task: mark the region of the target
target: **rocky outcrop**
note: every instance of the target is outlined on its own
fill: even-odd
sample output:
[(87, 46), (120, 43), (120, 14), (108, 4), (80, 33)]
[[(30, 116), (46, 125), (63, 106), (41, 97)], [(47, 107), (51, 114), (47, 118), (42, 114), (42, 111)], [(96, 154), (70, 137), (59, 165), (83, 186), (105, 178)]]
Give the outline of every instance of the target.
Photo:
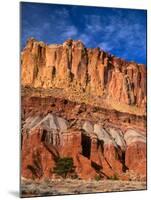
[[(27, 87), (48, 89), (51, 88), (62, 88), (71, 95), (72, 93), (76, 92), (87, 95), (93, 97), (98, 97), (98, 102), (102, 99), (106, 102), (110, 102), (110, 105), (115, 102), (120, 103), (126, 105), (131, 105), (143, 108), (145, 111), (146, 105), (146, 66), (132, 62), (127, 62), (121, 59), (109, 54), (98, 48), (91, 49), (85, 47), (81, 41), (67, 40), (61, 45), (55, 44), (47, 45), (34, 39), (29, 39), (26, 46), (23, 50), (21, 54), (21, 64), (22, 68), (21, 73), (21, 80), (22, 86)], [(126, 111), (126, 108), (123, 110)]]
[(68, 40), (61, 44), (54, 44), (48, 45), (30, 38), (21, 54), (21, 66), (22, 102), (21, 106), (22, 128), (22, 159), (21, 172), (23, 177), (29, 179), (35, 179), (56, 178), (53, 169), (58, 158), (68, 157), (72, 157), (74, 163), (76, 175), (81, 179), (93, 179), (97, 178), (106, 179), (141, 180), (146, 180), (146, 115), (145, 111), (146, 107), (146, 66), (132, 62), (128, 62), (109, 54), (98, 48), (86, 48), (81, 41)]
[(129, 170), (132, 170), (137, 173), (143, 177), (147, 176), (146, 175), (146, 142), (146, 138), (144, 134), (144, 133), (136, 131), (137, 130), (131, 130), (131, 129), (126, 131), (124, 136), (127, 146), (125, 156), (125, 163)]
[[(22, 152), (21, 159), (22, 157), (21, 164), (21, 172), (22, 176), (31, 179), (39, 179), (49, 177), (52, 175), (51, 169), (55, 166), (55, 162), (54, 160), (58, 153), (55, 149), (53, 145), (51, 143), (51, 149), (52, 147), (53, 151), (49, 151), (49, 149), (44, 144), (42, 135), (43, 133), (43, 131), (38, 128), (29, 132), (28, 129), (24, 130), (22, 137)], [(52, 152), (57, 152), (55, 153)]]
[[(54, 177), (53, 169), (55, 165), (57, 158), (62, 157), (72, 157), (73, 159), (76, 172), (79, 178), (86, 179), (93, 179), (97, 176), (104, 178), (109, 178), (114, 177), (122, 179), (129, 179), (129, 178), (133, 172), (135, 179), (139, 177), (139, 180), (144, 179), (146, 175), (146, 138), (144, 132), (140, 133), (141, 131), (129, 129), (124, 132), (121, 128), (115, 128), (90, 121), (83, 121), (74, 123), (53, 114), (47, 113), (49, 114), (43, 116), (38, 114), (36, 115), (27, 117), (23, 126), (22, 139), (22, 176), (26, 178), (39, 179)], [(70, 127), (74, 124), (74, 128)]]

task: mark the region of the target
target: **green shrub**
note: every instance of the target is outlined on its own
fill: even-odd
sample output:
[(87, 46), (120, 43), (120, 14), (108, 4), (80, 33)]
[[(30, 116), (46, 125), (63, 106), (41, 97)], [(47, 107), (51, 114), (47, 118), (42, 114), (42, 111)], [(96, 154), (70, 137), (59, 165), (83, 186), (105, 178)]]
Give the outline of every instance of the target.
[(73, 159), (69, 157), (63, 157), (65, 158), (60, 158), (56, 161), (56, 165), (53, 169), (53, 172), (58, 175), (64, 177), (62, 178), (66, 178), (67, 174), (75, 172), (75, 167), (73, 165)]

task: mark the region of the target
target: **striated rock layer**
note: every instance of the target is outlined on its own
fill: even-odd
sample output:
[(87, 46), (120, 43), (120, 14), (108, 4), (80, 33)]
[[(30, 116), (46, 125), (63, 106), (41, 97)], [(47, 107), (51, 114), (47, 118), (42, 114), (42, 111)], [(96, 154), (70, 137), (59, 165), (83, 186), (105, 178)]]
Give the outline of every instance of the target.
[(142, 180), (146, 180), (146, 135), (145, 118), (140, 116), (121, 113), (112, 111), (107, 115), (107, 110), (73, 102), (63, 99), (55, 99), (52, 97), (47, 98), (33, 97), (23, 97), (22, 100), (22, 163), (22, 176), (25, 178), (36, 179), (55, 178), (53, 171), (57, 158), (62, 157), (72, 157), (73, 159), (77, 176), (82, 179), (93, 179), (98, 176), (102, 179)]
[(24, 178), (33, 179), (58, 178), (53, 170), (56, 164), (57, 158), (68, 157), (72, 157), (74, 163), (76, 176), (82, 179), (96, 179), (94, 178), (107, 179), (138, 180), (146, 180), (146, 66), (132, 62), (128, 62), (109, 54), (98, 48), (91, 49), (85, 47), (81, 41), (66, 40), (62, 45), (55, 44), (47, 45), (34, 39), (29, 39), (26, 46), (21, 53), (21, 68), (22, 99), (21, 108), (22, 120), (21, 163), (21, 173)]
[(78, 92), (80, 95), (84, 94), (94, 98), (98, 97), (98, 102), (102, 99), (111, 106), (119, 102), (123, 106), (122, 110), (126, 112), (124, 105), (136, 106), (136, 108), (142, 108), (143, 112), (145, 112), (146, 104), (146, 68), (144, 65), (133, 62), (128, 62), (109, 54), (98, 48), (86, 48), (81, 41), (74, 41), (70, 39), (66, 41), (61, 45), (56, 44), (48, 45), (42, 42), (37, 41), (34, 39), (29, 39), (26, 46), (23, 50), (21, 54), (21, 63), (22, 67), (21, 74), (21, 82), (23, 87), (27, 87), (47, 89), (52, 88), (61, 88), (70, 93)]

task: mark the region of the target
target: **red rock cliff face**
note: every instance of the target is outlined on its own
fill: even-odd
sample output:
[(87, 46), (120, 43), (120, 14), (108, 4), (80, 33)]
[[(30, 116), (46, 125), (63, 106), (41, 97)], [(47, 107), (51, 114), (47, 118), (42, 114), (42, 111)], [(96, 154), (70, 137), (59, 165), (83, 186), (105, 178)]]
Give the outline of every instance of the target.
[[(64, 99), (53, 99), (53, 97), (46, 98), (34, 97), (24, 97), (22, 100), (22, 114), (24, 119), (22, 129), (22, 176), (26, 178), (36, 179), (51, 178), (55, 178), (54, 176), (53, 169), (56, 163), (56, 159), (59, 157), (72, 157), (73, 159), (76, 172), (79, 178), (86, 179), (93, 179), (97, 176), (104, 179), (117, 177), (120, 179), (129, 180), (129, 179), (136, 180), (146, 180), (146, 132), (145, 125), (141, 126), (139, 122), (143, 121), (143, 117), (127, 115), (123, 113), (119, 116), (117, 115), (113, 117), (114, 113), (109, 112), (110, 120), (106, 120), (108, 119), (107, 109), (106, 111), (101, 110), (96, 112), (96, 110), (88, 105), (83, 108), (75, 103), (67, 101), (64, 105)], [(121, 116), (125, 116), (124, 120)], [(96, 113), (99, 117), (96, 118)], [(91, 112), (91, 118), (90, 115), (90, 110)]]
[[(72, 157), (76, 172), (79, 178), (86, 179), (98, 177), (102, 178), (117, 178), (127, 180), (146, 180), (146, 117), (145, 113), (146, 103), (146, 66), (132, 62), (128, 62), (104, 52), (98, 48), (91, 49), (85, 47), (81, 41), (66, 40), (62, 45), (53, 44), (48, 45), (30, 38), (21, 54), (21, 83), (23, 88), (22, 97), (22, 166), (21, 168), (23, 177), (33, 179), (56, 178), (53, 169), (56, 164), (56, 159), (60, 157)], [(139, 113), (137, 109), (141, 109)]]
[(62, 45), (55, 44), (49, 45), (44, 44), (43, 42), (39, 42), (33, 39), (29, 39), (26, 46), (23, 50), (21, 56), (21, 63), (22, 67), (21, 74), (21, 82), (23, 86), (29, 86), (35, 88), (41, 88), (45, 89), (54, 88), (62, 88), (67, 91), (75, 91), (80, 92), (97, 97), (100, 97), (111, 102), (116, 102), (128, 105), (134, 105), (145, 109), (146, 105), (146, 66), (132, 62), (127, 62), (121, 59), (104, 52), (98, 48), (91, 49), (85, 47), (81, 41), (66, 40)]

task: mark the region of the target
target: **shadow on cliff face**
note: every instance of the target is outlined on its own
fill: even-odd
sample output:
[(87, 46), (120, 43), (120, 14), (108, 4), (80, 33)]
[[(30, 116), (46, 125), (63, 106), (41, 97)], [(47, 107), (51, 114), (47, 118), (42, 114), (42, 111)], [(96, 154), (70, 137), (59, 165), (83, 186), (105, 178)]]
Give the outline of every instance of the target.
[(90, 159), (91, 145), (91, 141), (90, 137), (85, 135), (86, 134), (82, 134), (82, 142), (81, 140), (82, 148), (82, 155), (88, 158), (89, 159)]

